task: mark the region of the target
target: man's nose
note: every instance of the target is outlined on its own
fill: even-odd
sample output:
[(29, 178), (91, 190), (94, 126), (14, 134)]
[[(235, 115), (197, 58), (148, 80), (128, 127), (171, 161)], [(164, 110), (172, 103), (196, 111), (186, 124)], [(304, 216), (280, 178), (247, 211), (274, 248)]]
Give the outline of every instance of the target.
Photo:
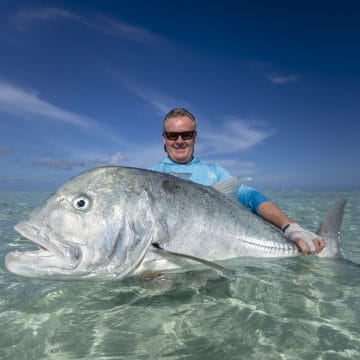
[(179, 134), (176, 140), (176, 143), (184, 143), (185, 141), (182, 137), (182, 136), (183, 135)]

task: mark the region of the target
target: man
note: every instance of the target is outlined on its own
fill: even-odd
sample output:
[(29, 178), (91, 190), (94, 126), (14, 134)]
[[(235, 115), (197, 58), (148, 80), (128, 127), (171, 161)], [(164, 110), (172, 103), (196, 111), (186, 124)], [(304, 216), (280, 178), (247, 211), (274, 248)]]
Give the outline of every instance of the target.
[[(216, 164), (204, 162), (200, 160), (194, 154), (194, 149), (197, 135), (196, 128), (196, 119), (190, 112), (182, 108), (175, 108), (166, 115), (163, 122), (163, 143), (167, 156), (156, 165), (149, 168), (153, 170), (168, 173), (186, 173), (191, 174), (190, 180), (205, 185), (211, 185), (217, 181), (227, 179), (231, 177), (228, 172)], [(282, 230), (287, 238), (294, 242), (303, 253), (319, 253), (325, 246), (324, 240), (317, 235), (303, 228), (293, 220), (291, 219), (266, 197), (256, 190), (243, 184), (238, 191), (238, 197), (240, 202), (245, 206), (249, 208), (255, 213)]]

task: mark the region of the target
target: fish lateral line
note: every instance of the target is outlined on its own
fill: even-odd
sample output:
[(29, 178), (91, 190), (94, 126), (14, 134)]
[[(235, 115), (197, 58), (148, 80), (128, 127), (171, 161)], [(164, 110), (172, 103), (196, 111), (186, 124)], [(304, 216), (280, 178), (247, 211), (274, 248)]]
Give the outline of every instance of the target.
[(217, 271), (222, 275), (228, 278), (233, 278), (236, 276), (236, 272), (230, 269), (224, 267), (214, 262), (190, 255), (182, 253), (175, 252), (164, 249), (159, 243), (155, 242), (151, 244), (156, 250), (157, 252), (162, 253), (169, 255), (185, 258), (202, 264), (212, 269)]

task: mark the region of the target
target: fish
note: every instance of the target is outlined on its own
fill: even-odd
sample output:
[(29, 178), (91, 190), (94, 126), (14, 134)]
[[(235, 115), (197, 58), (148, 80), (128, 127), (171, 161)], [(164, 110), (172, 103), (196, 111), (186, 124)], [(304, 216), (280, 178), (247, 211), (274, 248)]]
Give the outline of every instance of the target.
[[(200, 264), (224, 273), (228, 270), (218, 262), (244, 257), (289, 257), (302, 255), (297, 246), (286, 238), (280, 230), (240, 204), (236, 197), (236, 190), (244, 179), (236, 177), (216, 183), (212, 186), (199, 185), (188, 180), (164, 173), (138, 168), (119, 166), (103, 166), (87, 170), (67, 181), (40, 206), (32, 211), (26, 219), (16, 224), (14, 229), (37, 246), (37, 250), (9, 252), (5, 258), (6, 269), (14, 274), (27, 277), (49, 279), (116, 279), (159, 271), (186, 271)], [(343, 258), (339, 234), (346, 201), (341, 199), (331, 209), (317, 232), (326, 240), (326, 247), (318, 256), (333, 258)]]

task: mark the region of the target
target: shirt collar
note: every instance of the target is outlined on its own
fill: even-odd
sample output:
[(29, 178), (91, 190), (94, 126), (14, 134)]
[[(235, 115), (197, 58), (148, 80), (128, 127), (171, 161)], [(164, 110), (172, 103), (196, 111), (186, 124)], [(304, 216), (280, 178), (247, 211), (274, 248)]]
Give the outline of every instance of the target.
[(190, 165), (198, 162), (201, 160), (198, 157), (194, 156), (193, 156), (191, 160), (189, 162), (185, 163), (179, 163), (172, 160), (168, 157), (163, 158), (161, 161), (162, 163), (174, 165)]

